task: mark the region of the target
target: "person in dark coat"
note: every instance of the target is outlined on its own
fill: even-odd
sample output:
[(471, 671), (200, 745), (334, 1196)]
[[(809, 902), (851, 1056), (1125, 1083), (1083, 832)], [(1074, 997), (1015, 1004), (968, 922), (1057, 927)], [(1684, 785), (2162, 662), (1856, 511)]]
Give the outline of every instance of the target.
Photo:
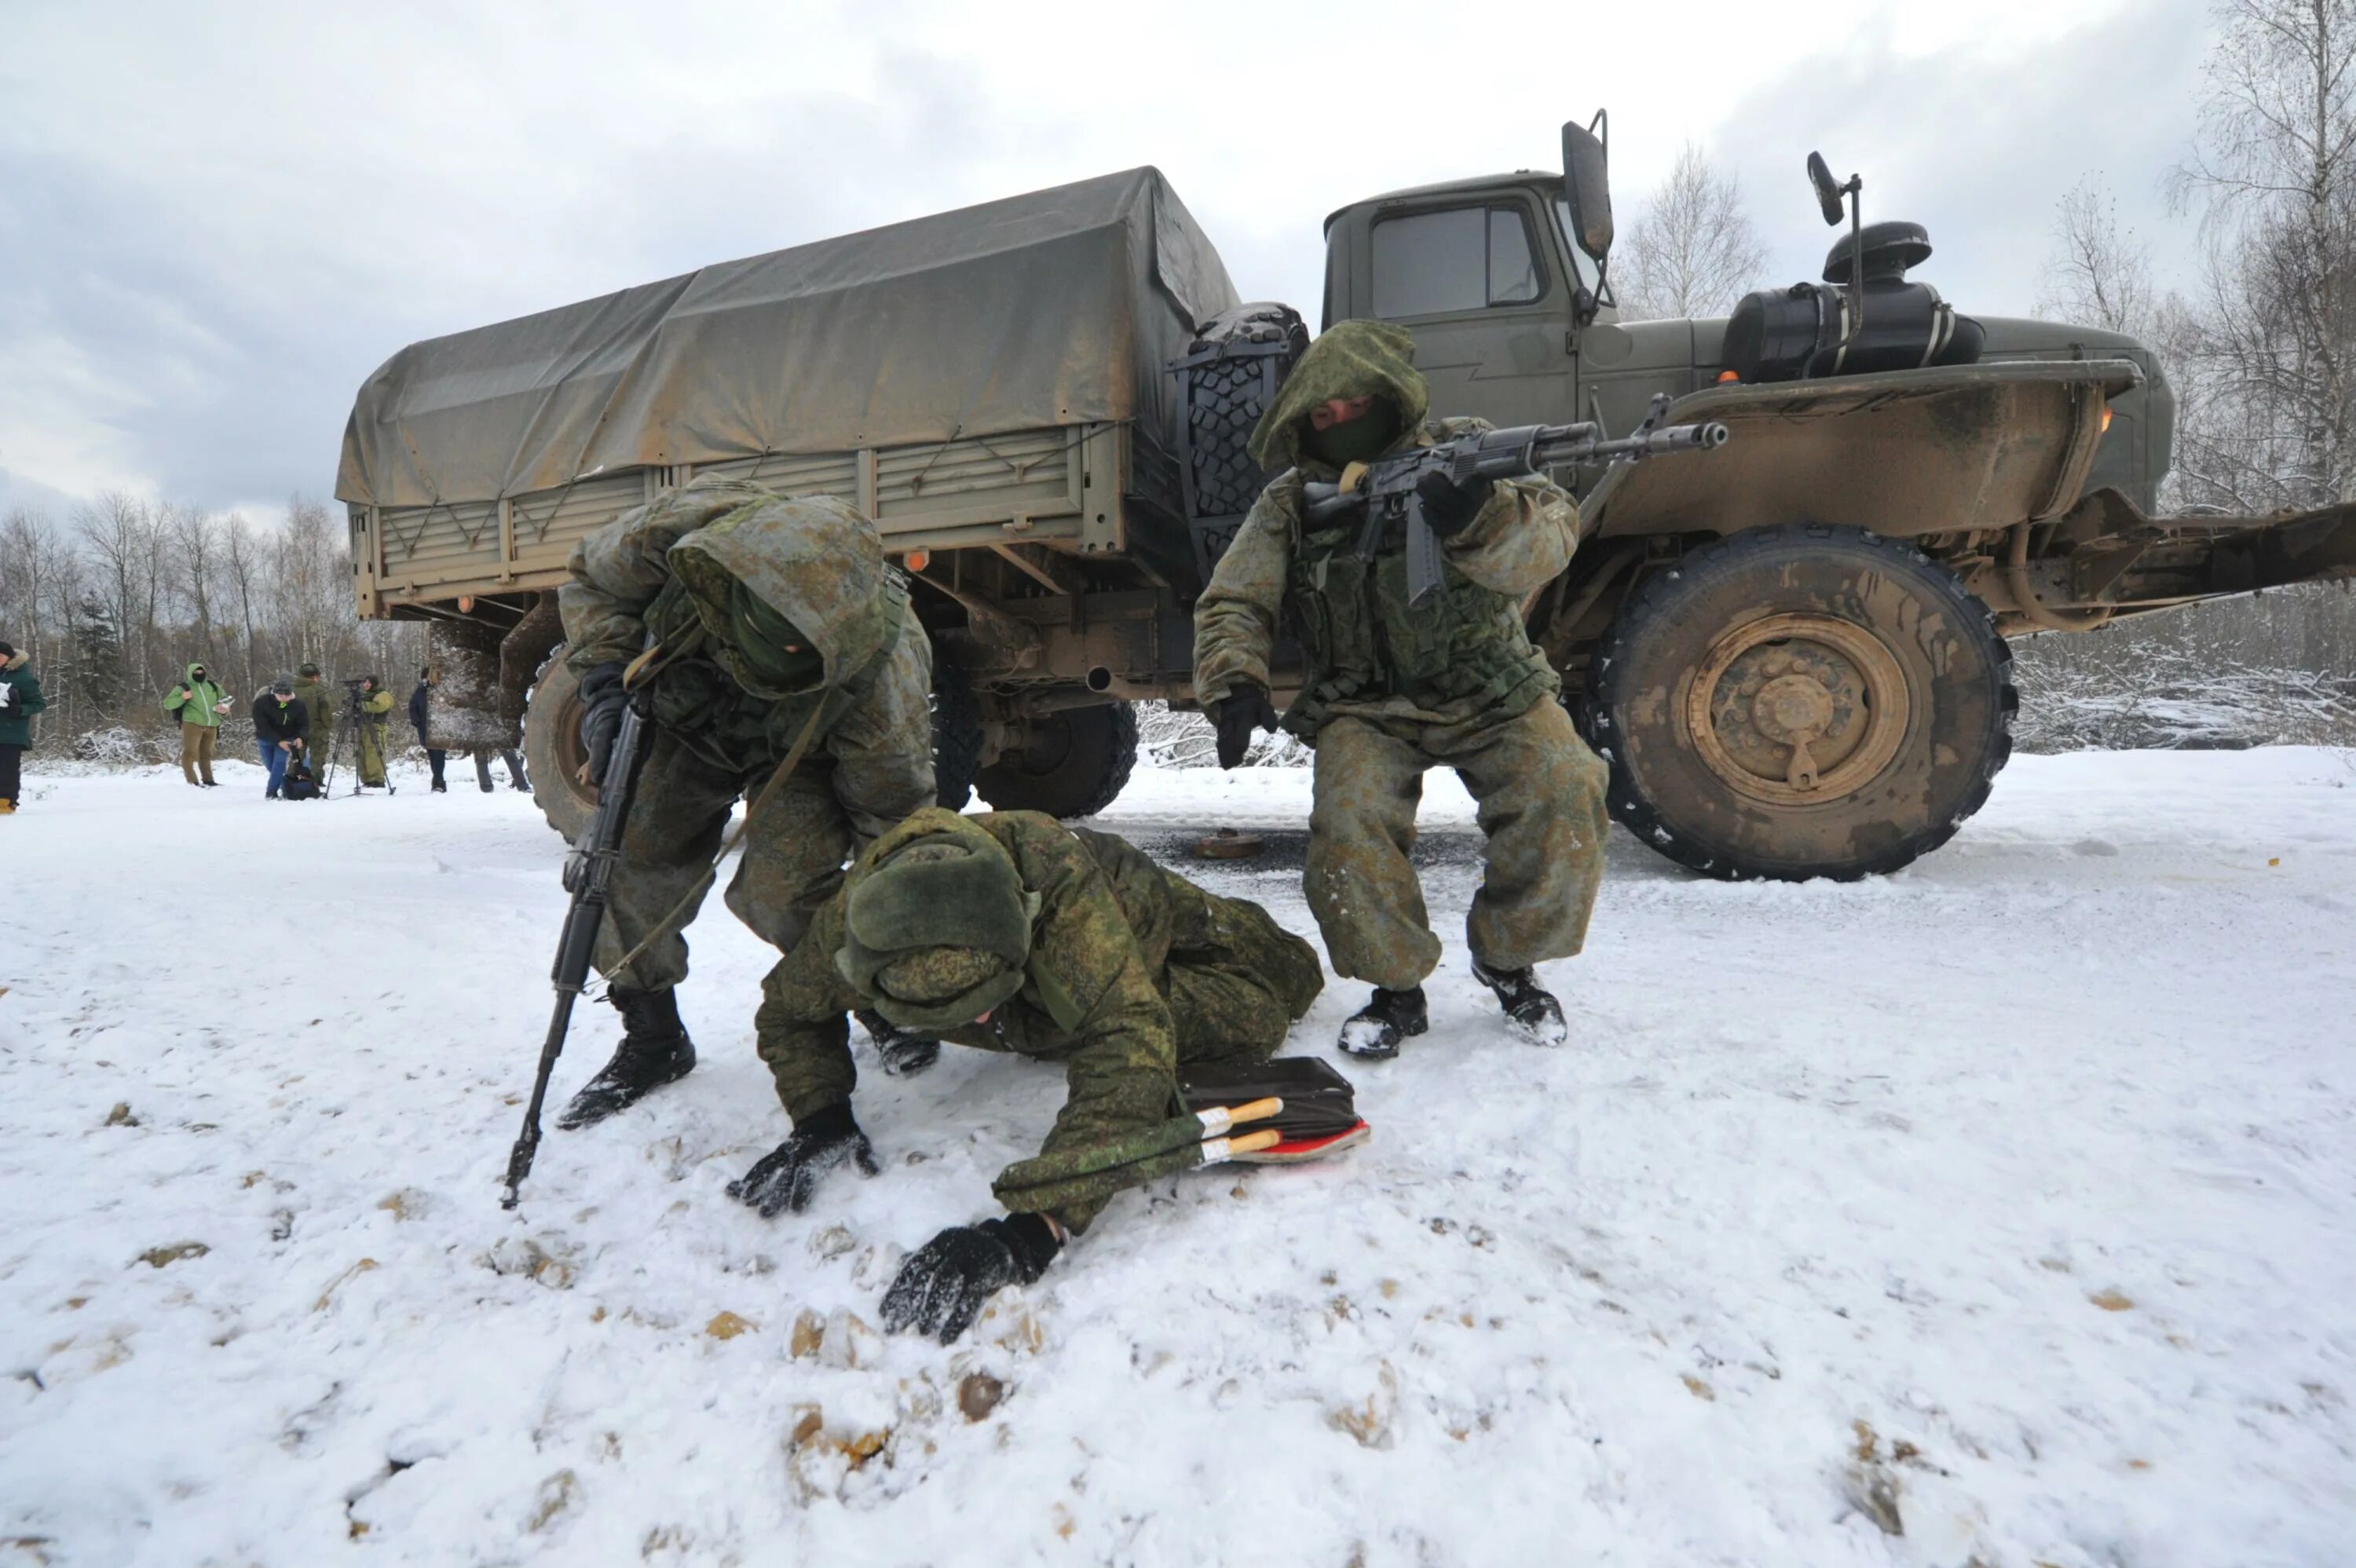
[(18, 652), (12, 645), (0, 640), (0, 815), (12, 815), (16, 811), (21, 791), (20, 768), (22, 754), (31, 742), (31, 717), (46, 709), (46, 701), (38, 680), (29, 667), (29, 655)]
[(280, 799), (290, 755), (306, 745), (311, 723), (304, 704), (293, 696), (293, 679), (283, 677), (274, 681), (269, 692), (256, 701), (252, 712), (260, 759), (268, 773), (265, 798)]
[[(431, 770), (431, 790), (434, 793), (447, 793), (444, 773), (447, 751), (432, 747), (428, 738), (432, 688), (438, 683), (438, 673), (432, 665), (421, 667), (417, 683), (409, 699), (408, 713), (420, 745), (424, 748)], [(483, 787), (489, 788), (487, 776)]]

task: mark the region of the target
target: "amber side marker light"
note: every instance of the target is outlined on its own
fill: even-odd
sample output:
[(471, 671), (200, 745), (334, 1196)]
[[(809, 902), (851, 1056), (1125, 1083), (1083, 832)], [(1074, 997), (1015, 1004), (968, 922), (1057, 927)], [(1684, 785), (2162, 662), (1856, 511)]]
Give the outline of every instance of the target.
[(1738, 372), (1730, 368), (1720, 371), (1716, 379), (1719, 383), (1739, 382), (1740, 379)]
[(2109, 406), (2105, 405), (2102, 411), (2100, 418), (2100, 432), (2106, 433), (2112, 422), (2113, 411)]
[[(928, 565), (930, 558), (929, 551), (925, 549), (916, 549), (907, 552), (903, 559), (905, 569), (913, 572), (923, 572)], [(2107, 423), (2107, 410), (2105, 419)]]

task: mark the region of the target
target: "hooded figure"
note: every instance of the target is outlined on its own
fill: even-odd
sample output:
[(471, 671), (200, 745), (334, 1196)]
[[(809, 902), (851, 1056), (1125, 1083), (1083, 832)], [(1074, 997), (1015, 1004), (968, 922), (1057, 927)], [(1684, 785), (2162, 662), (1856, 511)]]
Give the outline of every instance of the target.
[(385, 744), (388, 718), (396, 704), (395, 694), (387, 688), (380, 677), (372, 673), (364, 677), (366, 683), (359, 697), (360, 718), (358, 727), (357, 750), (359, 782), (363, 787), (388, 787)]
[(220, 724), (232, 702), (219, 684), (209, 678), (209, 671), (201, 660), (187, 665), (183, 680), (163, 698), (163, 709), (180, 724), (182, 735), (181, 763), (187, 784), (214, 788), (212, 767)]
[[(795, 1133), (729, 1190), (766, 1214), (802, 1210), (824, 1173), (851, 1160), (871, 1175), (880, 1168), (850, 1109), (856, 1080), (845, 1013), (865, 1004), (894, 1024), (966, 1045), (1064, 1063), (1069, 1093), (1042, 1152), (1087, 1149), (1157, 1125), (1176, 1108), (1178, 1065), (1230, 1057), (1255, 1063), (1272, 1054), (1323, 987), (1316, 953), (1252, 902), (1218, 897), (1161, 868), (1124, 840), (1024, 811), (964, 816), (936, 807), (918, 812), (873, 845), (815, 919), (805, 941), (769, 975), (757, 1037)], [(890, 1327), (920, 1326), (951, 1339), (989, 1292), (1017, 1278), (1028, 1280), (1132, 1178), (1108, 1173), (1088, 1197), (1053, 1212), (954, 1228), (915, 1254), (884, 1302)]]
[(1255, 727), (1275, 728), (1268, 661), (1280, 624), (1289, 624), (1304, 648), (1302, 686), (1281, 721), (1317, 752), (1305, 890), (1337, 973), (1372, 981), (1374, 999), (1344, 1027), (1344, 1050), (1384, 1057), (1427, 1027), (1421, 984), (1441, 955), (1408, 857), (1423, 771), (1452, 766), (1479, 802), (1486, 871), (1466, 923), (1473, 966), (1522, 1031), (1550, 1043), (1565, 1037), (1559, 1005), (1536, 983), (1535, 964), (1580, 951), (1602, 866), (1605, 773), (1557, 701), (1561, 681), (1525, 633), (1520, 605), (1567, 567), (1578, 536), (1576, 504), (1546, 477), (1459, 483), (1429, 475), (1418, 493), (1442, 549), (1442, 582), (1422, 606), (1408, 605), (1404, 528), (1392, 527), (1371, 562), (1356, 559), (1363, 511), (1311, 528), (1303, 522), (1302, 485), (1336, 480), (1346, 463), (1367, 462), (1490, 428), (1476, 419), (1427, 420), (1429, 395), (1404, 328), (1363, 319), (1335, 325), (1303, 355), (1253, 433), (1252, 456), (1279, 474), (1264, 489), (1196, 604), (1194, 694), (1219, 730), (1222, 765), (1237, 765)]
[[(578, 675), (593, 776), (599, 776), (626, 700), (643, 690), (655, 728), (640, 765), (595, 960), (626, 1026), (616, 1056), (560, 1115), (559, 1125), (573, 1128), (602, 1119), (691, 1069), (695, 1058), (673, 996), (689, 967), (683, 930), (701, 901), (698, 884), (718, 850), (734, 802), (756, 797), (807, 728), (813, 736), (800, 763), (753, 815), (725, 902), (749, 928), (782, 950), (793, 949), (811, 913), (839, 885), (845, 860), (904, 816), (933, 802), (929, 645), (871, 522), (831, 496), (783, 497), (747, 481), (708, 476), (627, 512), (576, 546), (559, 600), (568, 644), (566, 667)], [(878, 1044), (911, 1048), (877, 1020)], [(624, 672), (645, 656), (626, 693)]]

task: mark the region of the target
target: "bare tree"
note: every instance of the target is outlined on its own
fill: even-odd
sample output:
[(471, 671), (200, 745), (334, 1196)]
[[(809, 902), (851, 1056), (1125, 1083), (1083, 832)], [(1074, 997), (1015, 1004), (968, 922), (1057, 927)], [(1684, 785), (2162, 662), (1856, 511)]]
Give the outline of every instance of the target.
[(2204, 69), (2207, 89), (2194, 149), (2170, 182), (2179, 209), (2201, 202), (2210, 254), (2185, 370), (2192, 389), (2182, 453), (2189, 496), (2215, 505), (2305, 507), (2356, 496), (2356, 0), (2226, 0), (2217, 7), (2222, 37)]
[(220, 568), (220, 524), (201, 507), (167, 504), (159, 510), (157, 520), (170, 555), (170, 579), (180, 606), (187, 613), (195, 657), (212, 661), (217, 656), (215, 605)]
[(266, 584), (262, 545), (242, 515), (232, 512), (222, 522), (220, 560), (224, 593), (236, 611), (240, 631), (241, 689), (257, 689), (262, 680), (256, 613), (259, 595)]
[(2141, 337), (2149, 337), (2160, 301), (2152, 278), (2148, 250), (2137, 235), (2119, 224), (2115, 200), (2098, 176), (2088, 175), (2058, 203), (2053, 240), (2036, 308), (2039, 315)]
[(1728, 315), (1742, 294), (1760, 285), (1767, 255), (1745, 208), (1735, 179), (1718, 171), (1701, 147), (1690, 142), (1683, 146), (1667, 179), (1644, 201), (1617, 252), (1613, 288), (1623, 318), (1655, 319)]

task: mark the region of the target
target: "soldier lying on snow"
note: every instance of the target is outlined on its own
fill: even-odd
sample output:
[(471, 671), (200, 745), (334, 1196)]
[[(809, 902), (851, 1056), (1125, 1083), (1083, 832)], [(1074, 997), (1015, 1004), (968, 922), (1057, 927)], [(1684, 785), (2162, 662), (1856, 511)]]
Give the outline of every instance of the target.
[(1408, 334), (1387, 324), (1350, 320), (1322, 335), (1298, 363), (1253, 434), (1249, 451), (1263, 467), (1283, 469), (1264, 489), (1196, 604), (1194, 689), (1218, 731), (1221, 765), (1239, 764), (1256, 727), (1277, 728), (1267, 665), (1280, 618), (1289, 620), (1305, 649), (1304, 686), (1282, 724), (1315, 747), (1313, 802), (1303, 886), (1337, 974), (1373, 982), (1372, 1000), (1344, 1027), (1342, 1049), (1362, 1056), (1388, 1056), (1428, 1026), (1422, 983), (1440, 957), (1409, 855), (1424, 771), (1452, 766), (1478, 803), (1486, 870), (1466, 921), (1473, 969), (1521, 1030), (1547, 1044), (1566, 1036), (1559, 1003), (1537, 984), (1534, 965), (1580, 951), (1599, 883), (1607, 829), (1604, 770), (1557, 700), (1560, 680), (1524, 632), (1521, 601), (1565, 570), (1576, 542), (1578, 516), (1569, 496), (1545, 477), (1459, 482), (1436, 472), (1419, 483), (1418, 496), (1441, 546), (1442, 581), (1425, 605), (1409, 606), (1403, 532), (1394, 525), (1369, 562), (1356, 555), (1364, 512), (1312, 528), (1303, 524), (1303, 485), (1335, 480), (1344, 467), (1489, 427), (1475, 420), (1427, 421), (1428, 387), (1410, 364)]
[[(752, 483), (707, 477), (625, 514), (575, 548), (560, 597), (571, 668), (578, 672), (592, 777), (602, 778), (629, 690), (646, 692), (655, 729), (626, 819), (611, 901), (594, 955), (627, 1030), (613, 1059), (560, 1115), (558, 1125), (573, 1129), (603, 1119), (691, 1070), (695, 1052), (678, 1013), (674, 989), (688, 974), (688, 944), (680, 931), (692, 919), (735, 800), (761, 789), (806, 731), (804, 759), (747, 820), (743, 858), (724, 900), (747, 927), (780, 949), (791, 949), (855, 850), (935, 798), (929, 709), (930, 649), (870, 523), (846, 504), (825, 496), (784, 499)], [(900, 1038), (877, 1019), (871, 1028), (891, 1061), (926, 1064), (937, 1045)]]
[[(968, 816), (927, 807), (874, 842), (814, 920), (805, 939), (769, 973), (757, 1019), (759, 1053), (769, 1064), (794, 1132), (728, 1190), (766, 1216), (805, 1209), (823, 1175), (848, 1162), (873, 1177), (880, 1168), (851, 1110), (856, 1079), (844, 1014), (864, 1003), (899, 1027), (967, 1045), (1065, 1062), (1070, 1094), (1044, 1146), (1046, 1154), (1107, 1149), (1163, 1123), (1180, 1108), (1176, 1072), (1181, 1062), (1268, 1059), (1323, 987), (1316, 953), (1252, 902), (1215, 896), (1153, 863), (1126, 841), (1023, 811)], [(995, 1290), (1036, 1279), (1072, 1233), (1082, 1232), (1113, 1193), (1147, 1179), (1136, 1167), (1113, 1168), (1063, 1184), (1055, 1209), (946, 1229), (907, 1260), (883, 1301), (885, 1326), (957, 1339)]]

